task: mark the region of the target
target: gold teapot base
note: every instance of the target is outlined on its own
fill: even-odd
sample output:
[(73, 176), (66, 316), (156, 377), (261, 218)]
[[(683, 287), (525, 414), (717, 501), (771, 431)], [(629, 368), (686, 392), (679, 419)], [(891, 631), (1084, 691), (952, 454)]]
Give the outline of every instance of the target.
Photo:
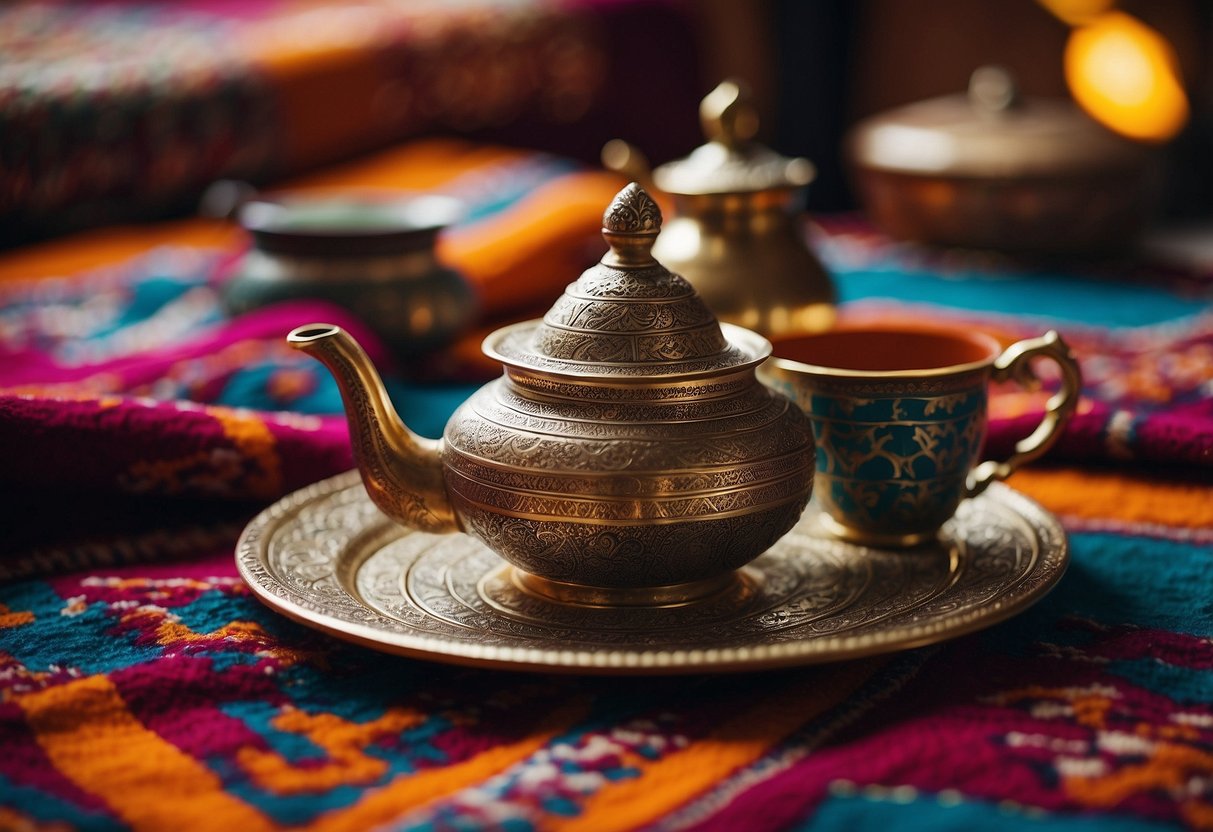
[(516, 567), (509, 567), (513, 584), (524, 592), (549, 601), (578, 606), (593, 607), (668, 607), (684, 606), (714, 599), (740, 584), (740, 573), (736, 571), (706, 579), (683, 583), (658, 586), (625, 588), (592, 586), (552, 580), (529, 573)]

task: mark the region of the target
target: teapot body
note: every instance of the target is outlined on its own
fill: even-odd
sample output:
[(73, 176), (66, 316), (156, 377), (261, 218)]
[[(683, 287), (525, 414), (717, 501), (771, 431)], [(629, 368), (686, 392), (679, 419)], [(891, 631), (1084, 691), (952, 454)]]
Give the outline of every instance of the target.
[(756, 381), (752, 368), (707, 382), (635, 386), (570, 384), (551, 379), (507, 375), (485, 386), (458, 409), (446, 427), (442, 456), (447, 495), (462, 527), (528, 575), (545, 582), (546, 595), (562, 585), (611, 589), (693, 587), (727, 575), (764, 551), (795, 524), (810, 496), (814, 463), (812, 429), (796, 405)]
[(793, 402), (757, 381), (756, 368), (770, 356), (771, 343), (753, 331), (719, 321), (687, 280), (653, 260), (650, 249), (661, 228), (660, 208), (635, 182), (619, 193), (603, 215), (603, 235), (611, 250), (569, 286), (543, 318), (497, 329), (482, 345), (486, 355), (502, 363), (504, 375), (481, 389), (455, 411), (439, 441), (418, 438), (401, 422), (366, 354), (338, 327), (319, 323), (295, 329), (287, 341), (323, 361), (337, 379), (350, 423), (355, 459), (371, 499), (393, 520), (426, 532), (464, 531), (476, 537), (512, 565), (511, 580), (535, 595), (590, 606), (674, 606), (716, 596), (735, 583), (736, 570), (762, 553), (797, 522), (811, 494), (816, 467), (812, 426)]

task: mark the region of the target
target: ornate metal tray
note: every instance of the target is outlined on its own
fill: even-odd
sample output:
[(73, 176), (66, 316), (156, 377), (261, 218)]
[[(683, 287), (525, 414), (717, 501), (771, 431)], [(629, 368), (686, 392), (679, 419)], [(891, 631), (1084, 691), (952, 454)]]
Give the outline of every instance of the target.
[(262, 602), (303, 624), (370, 648), (430, 660), (514, 670), (585, 673), (642, 674), (738, 671), (839, 660), (915, 647), (955, 637), (1007, 619), (1041, 598), (1062, 576), (1068, 561), (1067, 538), (1056, 519), (1034, 502), (1002, 484), (965, 503), (944, 529), (939, 543), (911, 550), (880, 550), (837, 541), (827, 536), (811, 503), (800, 523), (771, 549), (738, 573), (737, 581), (717, 595), (690, 605), (667, 607), (593, 607), (554, 602), (526, 592), (515, 583), (512, 568), (470, 536), (413, 532), (391, 523), (370, 502), (353, 470), (290, 495), (254, 518), (241, 537), (236, 556), (241, 574)]

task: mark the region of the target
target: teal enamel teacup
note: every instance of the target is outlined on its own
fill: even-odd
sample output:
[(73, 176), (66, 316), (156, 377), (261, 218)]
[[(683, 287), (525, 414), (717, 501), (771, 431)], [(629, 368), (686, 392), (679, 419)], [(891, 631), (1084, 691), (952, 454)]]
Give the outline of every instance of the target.
[[(824, 512), (823, 521), (841, 538), (875, 546), (914, 546), (934, 538), (963, 499), (974, 496), (1048, 450), (1076, 408), (1081, 384), (1079, 367), (1057, 332), (1017, 342), (1004, 350), (995, 339), (977, 332), (915, 326), (847, 326), (814, 335), (785, 338), (775, 343), (775, 355), (758, 372), (763, 381), (796, 401), (811, 419), (816, 443), (817, 469), (814, 493)], [(1013, 455), (1005, 461), (978, 461), (987, 430), (988, 389), (992, 381), (1013, 380), (1031, 387), (1037, 382), (1030, 363), (1037, 358), (1048, 358), (1061, 368), (1061, 389), (1048, 400), (1044, 417), (1035, 431), (1017, 444)]]

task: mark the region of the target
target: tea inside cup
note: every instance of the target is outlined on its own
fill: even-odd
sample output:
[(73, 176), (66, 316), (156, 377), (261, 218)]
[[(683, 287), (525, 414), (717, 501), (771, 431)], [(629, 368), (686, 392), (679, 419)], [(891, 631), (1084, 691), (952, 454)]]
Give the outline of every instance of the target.
[(798, 365), (812, 367), (815, 374), (840, 376), (866, 374), (882, 377), (895, 373), (923, 373), (948, 374), (963, 366), (992, 362), (1002, 350), (997, 339), (983, 333), (914, 326), (887, 328), (846, 326), (823, 333), (780, 339), (773, 343), (775, 362), (791, 367)]

